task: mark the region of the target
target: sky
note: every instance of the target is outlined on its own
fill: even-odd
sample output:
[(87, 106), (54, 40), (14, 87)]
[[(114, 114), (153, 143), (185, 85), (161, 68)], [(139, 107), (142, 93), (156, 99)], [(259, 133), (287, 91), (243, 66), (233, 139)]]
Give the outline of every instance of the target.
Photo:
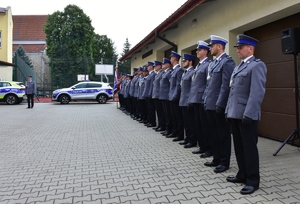
[(101, 0), (97, 1), (93, 0), (33, 0), (0, 0), (0, 7), (6, 7), (10, 6), (12, 11), (12, 15), (45, 15), (54, 13), (56, 11), (63, 11), (66, 6), (70, 4), (76, 5), (81, 8), (86, 15), (89, 16), (92, 21), (92, 25), (95, 29), (95, 33), (102, 35), (107, 35), (114, 43), (118, 54), (121, 54), (127, 37), (132, 48), (151, 32), (155, 28), (184, 4), (188, 0), (109, 0)]

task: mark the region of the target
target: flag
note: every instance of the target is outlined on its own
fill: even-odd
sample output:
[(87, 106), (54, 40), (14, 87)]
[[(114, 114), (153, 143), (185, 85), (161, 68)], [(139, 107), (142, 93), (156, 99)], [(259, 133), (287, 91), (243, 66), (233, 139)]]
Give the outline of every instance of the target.
[(118, 67), (117, 65), (115, 68), (114, 86), (114, 94), (115, 94), (119, 91), (120, 87), (119, 82)]

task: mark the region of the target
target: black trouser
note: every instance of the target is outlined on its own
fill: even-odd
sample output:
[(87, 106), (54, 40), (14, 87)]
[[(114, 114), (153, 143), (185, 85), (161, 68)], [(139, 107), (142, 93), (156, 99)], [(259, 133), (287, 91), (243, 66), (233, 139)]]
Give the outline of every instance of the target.
[(251, 124), (242, 124), (242, 120), (236, 119), (229, 119), (232, 128), (233, 138), (235, 153), (239, 170), (236, 176), (238, 178), (246, 181), (246, 185), (257, 187), (259, 187), (260, 178), (259, 171), (259, 156), (257, 147), (258, 137), (257, 127), (258, 125), (258, 121), (252, 121)]
[(147, 105), (147, 112), (148, 120), (147, 118), (148, 123), (152, 125), (156, 125), (155, 107), (154, 101), (155, 100), (149, 97), (146, 99)]
[(201, 129), (202, 129), (201, 123), (201, 119), (200, 114), (201, 104), (199, 103), (194, 103), (193, 106), (194, 115), (195, 125), (195, 134), (199, 148), (202, 150), (204, 150), (203, 143), (203, 138)]
[(136, 116), (136, 112), (137, 102), (136, 98), (132, 96), (130, 96), (131, 105), (132, 107), (130, 113), (135, 116)]
[(162, 128), (160, 129), (165, 129), (166, 125), (165, 120), (163, 113), (163, 107), (161, 101), (162, 100), (156, 99), (154, 99), (156, 111), (158, 120), (158, 127)]
[(171, 133), (172, 131), (171, 115), (170, 104), (168, 100), (161, 100), (163, 108), (163, 113), (164, 113), (163, 115), (165, 119), (166, 129), (167, 131)]
[(198, 143), (197, 142), (195, 135), (195, 128), (194, 115), (194, 111), (192, 106), (188, 107), (189, 106), (184, 106), (180, 108), (182, 109), (182, 111), (184, 126), (185, 131), (186, 135), (185, 139), (184, 140), (189, 143), (194, 144)]
[(170, 101), (171, 106), (171, 115), (174, 120), (172, 120), (173, 126), (172, 124), (173, 128), (172, 134), (176, 135), (178, 139), (184, 139), (184, 125), (182, 113), (181, 108), (179, 106), (179, 100), (172, 100), (174, 101)]
[(118, 94), (119, 98), (120, 107), (122, 107), (123, 109), (124, 105), (124, 101), (123, 94), (119, 94), (121, 93)]
[(27, 98), (28, 108), (32, 107), (31, 108), (34, 106), (34, 94), (26, 94), (27, 96)]
[(129, 96), (126, 98), (124, 98), (126, 102), (126, 111), (130, 113), (131, 113), (132, 109), (131, 99)]
[(139, 100), (140, 114), (141, 118), (143, 121), (147, 121), (147, 111), (146, 100), (144, 99), (139, 99), (138, 102)]
[(209, 132), (211, 139), (213, 158), (213, 162), (217, 163), (224, 166), (229, 167), (230, 164), (231, 146), (230, 124), (226, 121), (225, 116), (223, 113), (219, 114), (214, 110), (207, 110), (208, 115), (209, 131)]
[(204, 108), (204, 104), (202, 102), (200, 105), (199, 111), (200, 115), (201, 131), (201, 138), (200, 140), (201, 144), (200, 148), (204, 150), (205, 152), (211, 154), (212, 150), (212, 147), (210, 137), (211, 137), (209, 133), (209, 126), (208, 122), (207, 113)]

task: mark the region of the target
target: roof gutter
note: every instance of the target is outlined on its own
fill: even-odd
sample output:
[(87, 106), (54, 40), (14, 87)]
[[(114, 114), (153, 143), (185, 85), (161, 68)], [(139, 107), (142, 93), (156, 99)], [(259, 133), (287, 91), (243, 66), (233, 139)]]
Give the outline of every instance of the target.
[(159, 25), (152, 31), (141, 41), (130, 50), (123, 56), (118, 60), (121, 62), (129, 58), (143, 47), (149, 42), (155, 38), (159, 36), (157, 35), (161, 33), (164, 31), (173, 24), (179, 20), (184, 16), (191, 11), (196, 7), (206, 1), (207, 0), (189, 0), (185, 3), (170, 16), (163, 22)]

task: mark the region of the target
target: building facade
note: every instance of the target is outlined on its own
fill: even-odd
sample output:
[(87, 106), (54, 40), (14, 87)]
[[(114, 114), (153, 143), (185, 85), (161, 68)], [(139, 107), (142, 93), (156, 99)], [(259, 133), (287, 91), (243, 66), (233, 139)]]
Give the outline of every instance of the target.
[(218, 35), (230, 40), (226, 47), (226, 53), (232, 56), (237, 65), (240, 63), (236, 50), (233, 46), (236, 44), (236, 35), (242, 33), (250, 35), (258, 39), (260, 42), (256, 48), (255, 56), (266, 63), (268, 70), (265, 99), (262, 104), (262, 118), (259, 124), (259, 134), (263, 136), (280, 140), (286, 139), (296, 126), (295, 117), (294, 74), (293, 55), (286, 55), (282, 53), (281, 46), (281, 32), (286, 29), (296, 27), (300, 27), (300, 0), (294, 0), (284, 1), (280, 0), (210, 0), (188, 0), (168, 18), (159, 25), (125, 55), (119, 60), (122, 61), (131, 58), (131, 68), (146, 65), (147, 61), (161, 60), (165, 57), (169, 57), (171, 50), (175, 50), (182, 55), (185, 53), (194, 54), (197, 41), (202, 40), (209, 42), (210, 35)]
[[(0, 61), (12, 63), (12, 45), (13, 27), (13, 23), (11, 9), (10, 7), (4, 8), (0, 8)], [(5, 65), (8, 63), (3, 63), (3, 64), (0, 68), (0, 80), (12, 80), (13, 74), (13, 66), (9, 66)]]

